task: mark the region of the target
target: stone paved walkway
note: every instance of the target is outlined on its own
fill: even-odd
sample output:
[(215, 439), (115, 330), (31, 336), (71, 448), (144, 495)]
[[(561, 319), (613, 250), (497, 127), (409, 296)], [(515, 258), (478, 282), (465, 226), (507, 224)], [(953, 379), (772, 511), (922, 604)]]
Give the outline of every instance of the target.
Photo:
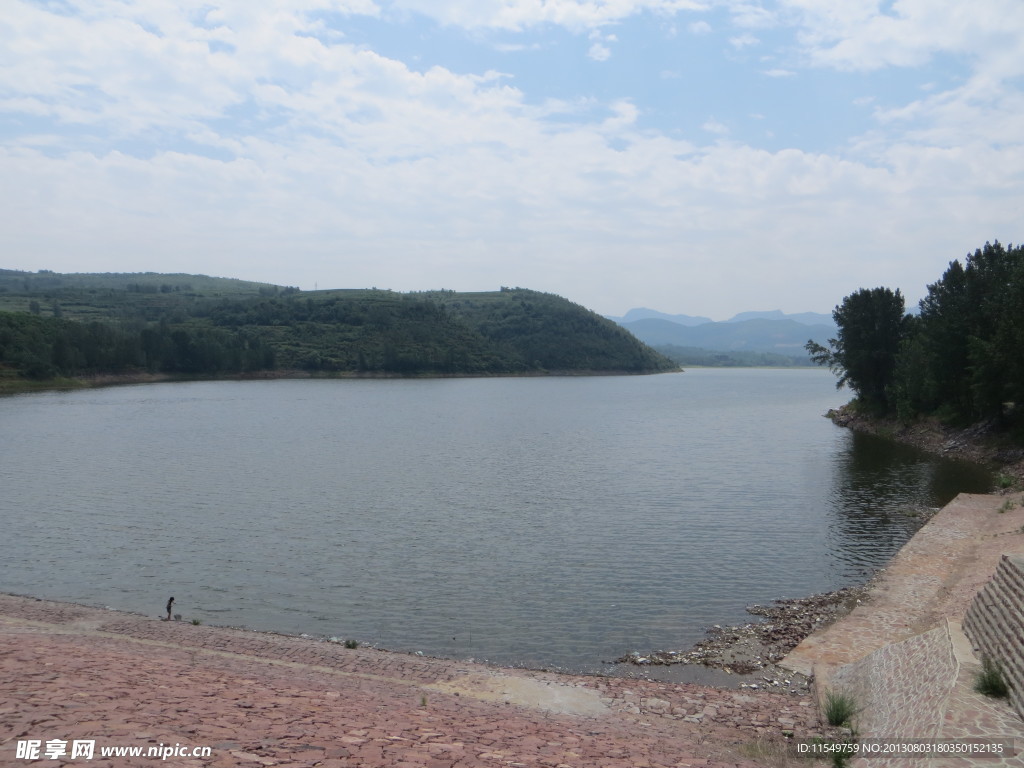
[[(99, 746), (211, 746), (211, 758), (171, 758), (165, 765), (318, 767), (373, 766), (444, 768), (514, 766), (755, 766), (750, 747), (783, 737), (783, 729), (803, 739), (818, 732), (816, 712), (807, 696), (717, 689), (634, 680), (568, 676), (512, 670), (363, 649), (295, 637), (177, 623), (73, 605), (0, 595), (0, 766), (31, 764), (16, 758), (16, 743), (26, 739), (94, 739)], [(99, 758), (40, 760), (45, 765), (114, 766), (153, 765), (156, 758)]]
[[(1024, 507), (1019, 493), (1010, 497), (970, 494), (961, 494), (937, 514), (902, 548), (872, 585), (870, 599), (835, 624), (807, 638), (781, 662), (782, 666), (804, 674), (815, 673), (820, 684), (826, 684), (833, 671), (840, 666), (856, 661), (887, 644), (899, 641), (933, 628), (945, 619), (961, 620), (974, 596), (993, 575), (1003, 552), (1024, 552)], [(1013, 508), (1001, 513), (998, 509), (1012, 503)]]

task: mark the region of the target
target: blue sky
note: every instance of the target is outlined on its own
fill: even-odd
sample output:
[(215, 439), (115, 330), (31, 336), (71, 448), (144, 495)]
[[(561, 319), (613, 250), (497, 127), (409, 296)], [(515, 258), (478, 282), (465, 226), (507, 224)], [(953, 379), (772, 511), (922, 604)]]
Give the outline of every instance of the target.
[(606, 315), (640, 306), (723, 319), (742, 310), (827, 311), (857, 287), (898, 286), (914, 303), (952, 260), (991, 240), (1020, 242), (1024, 208), (1024, 4), (1017, 0), (427, 0), (204, 0), (6, 1), (0, 20), (0, 186), (2, 267), (28, 270), (197, 272), (301, 286), (485, 290), (507, 285), (556, 292)]

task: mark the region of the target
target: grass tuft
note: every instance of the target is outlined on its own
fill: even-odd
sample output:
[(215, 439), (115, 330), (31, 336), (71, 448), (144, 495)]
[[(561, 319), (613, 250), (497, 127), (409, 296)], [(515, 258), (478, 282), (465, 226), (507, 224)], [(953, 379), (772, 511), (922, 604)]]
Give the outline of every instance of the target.
[(831, 691), (827, 691), (825, 697), (824, 713), (829, 726), (840, 726), (847, 725), (852, 717), (858, 712), (854, 698), (848, 694)]
[(345, 639), (344, 644), (345, 648), (350, 649), (356, 649), (359, 645), (358, 641), (350, 639)]
[(1006, 698), (1009, 692), (1007, 683), (1004, 677), (1001, 665), (996, 661), (985, 655), (982, 660), (982, 669), (977, 673), (974, 687), (976, 691), (984, 695), (995, 698)]

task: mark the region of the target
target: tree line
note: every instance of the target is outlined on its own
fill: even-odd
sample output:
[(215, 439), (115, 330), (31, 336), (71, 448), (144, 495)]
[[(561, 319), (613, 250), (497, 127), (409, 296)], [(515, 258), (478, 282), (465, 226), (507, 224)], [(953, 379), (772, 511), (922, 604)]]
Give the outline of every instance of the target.
[(81, 323), (59, 317), (45, 317), (32, 314), (2, 312), (0, 316), (0, 365), (10, 368), (22, 377), (39, 380), (106, 373), (147, 372), (198, 374), (234, 373), (272, 369), (275, 365), (274, 350), (261, 338), (254, 333), (230, 332), (210, 327), (173, 327), (165, 321), (145, 327), (99, 322)]
[(936, 416), (946, 422), (965, 423), (992, 420), (1007, 428), (1017, 422), (1017, 407), (1024, 402), (1024, 246), (1003, 246), (997, 241), (969, 253), (962, 263), (954, 259), (938, 281), (928, 286), (927, 294), (920, 302), (918, 315), (906, 314), (903, 294), (888, 288), (861, 289), (846, 297), (832, 314), (839, 331), (827, 348), (809, 340), (806, 347), (814, 362), (829, 366), (839, 377), (837, 387), (850, 386), (860, 405), (871, 412), (910, 420), (923, 415)]
[(148, 372), (212, 375), (270, 370), (304, 370), (312, 372), (402, 375), (492, 375), (517, 373), (589, 371), (642, 373), (676, 369), (676, 365), (613, 323), (561, 297), (523, 289), (467, 294), (444, 291), (403, 294), (377, 289), (326, 291), (306, 294), (295, 289), (240, 284), (233, 295), (211, 294), (181, 281), (172, 285), (154, 274), (145, 285), (122, 276), (76, 276), (47, 273), (36, 279), (9, 272), (1, 295), (8, 305), (29, 310), (0, 311), (0, 373), (35, 380), (103, 373)]

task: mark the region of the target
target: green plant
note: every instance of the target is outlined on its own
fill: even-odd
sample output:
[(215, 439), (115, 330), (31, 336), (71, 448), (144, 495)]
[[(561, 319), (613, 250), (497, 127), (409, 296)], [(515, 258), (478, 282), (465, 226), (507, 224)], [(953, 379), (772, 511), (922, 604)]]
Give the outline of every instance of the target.
[(995, 698), (1004, 698), (1008, 696), (1008, 687), (1004, 677), (1001, 665), (996, 661), (985, 655), (982, 659), (982, 668), (976, 675), (974, 689), (984, 695)]
[(192, 619), (191, 622), (192, 625), (199, 625), (201, 624), (201, 620), (199, 619)]
[(352, 649), (356, 649), (359, 645), (358, 641), (350, 639), (346, 639), (344, 643), (345, 648)]
[(1008, 499), (999, 507), (997, 511), (1001, 514), (1013, 510), (1016, 506), (1016, 502)]
[(996, 479), (996, 484), (999, 489), (1006, 489), (1012, 487), (1014, 484), (1014, 477), (1000, 473)]
[(827, 690), (825, 697), (824, 713), (829, 726), (841, 726), (847, 724), (858, 711), (855, 700), (851, 695)]

